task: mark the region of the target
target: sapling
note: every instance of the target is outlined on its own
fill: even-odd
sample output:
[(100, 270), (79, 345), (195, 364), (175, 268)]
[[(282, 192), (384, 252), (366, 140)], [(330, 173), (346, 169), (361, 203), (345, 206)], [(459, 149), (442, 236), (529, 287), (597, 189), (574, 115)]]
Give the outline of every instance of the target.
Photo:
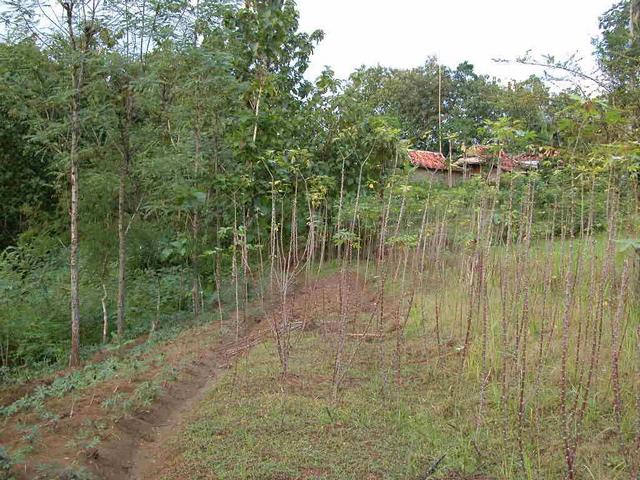
[(633, 468), (632, 478), (637, 478), (640, 473), (640, 381), (637, 379), (640, 379), (640, 324), (636, 329), (635, 333), (636, 365), (635, 371), (636, 381), (635, 391), (636, 401), (636, 412), (635, 435), (635, 446)]
[(475, 249), (468, 277), (469, 277), (468, 283), (469, 299), (467, 309), (466, 324), (462, 354), (461, 359), (461, 369), (463, 369), (467, 358), (469, 349), (474, 308), (476, 301), (476, 291), (478, 290), (477, 283), (478, 283), (477, 276), (478, 276), (477, 271), (479, 267), (479, 253), (477, 247), (474, 247)]
[(232, 277), (234, 285), (235, 317), (235, 340), (238, 341), (240, 337), (240, 313), (239, 290), (239, 271), (237, 263), (237, 252), (239, 244), (238, 226), (237, 217), (237, 207), (234, 196), (234, 221), (232, 242), (233, 242), (231, 251), (232, 255)]
[(496, 200), (494, 196), (493, 204), (490, 210), (487, 210), (486, 215), (481, 211), (478, 231), (481, 256), (479, 278), (479, 303), (481, 306), (481, 332), (482, 336), (480, 394), (477, 424), (479, 430), (484, 418), (485, 402), (486, 390), (489, 378), (488, 355), (489, 329), (489, 302), (488, 283), (489, 279), (488, 272), (489, 257), (491, 245), (492, 222), (493, 214), (495, 210)]
[(525, 386), (527, 370), (527, 357), (529, 317), (529, 302), (530, 288), (529, 283), (527, 278), (524, 283), (524, 288), (520, 335), (522, 336), (522, 346), (519, 361), (519, 385), (518, 408), (518, 446), (521, 464), (523, 468), (525, 464), (523, 431), (524, 427), (525, 403)]
[(161, 297), (161, 280), (159, 275), (156, 275), (156, 310), (154, 319), (152, 321), (151, 329), (151, 333), (155, 332), (159, 325), (160, 319)]
[[(554, 263), (552, 260), (545, 263), (543, 278), (543, 287), (541, 304), (540, 309), (540, 329), (538, 347), (538, 355), (536, 363), (536, 374), (534, 392), (538, 391), (540, 386), (544, 361), (544, 346), (546, 337), (546, 331), (549, 327), (547, 321), (549, 299), (551, 295), (551, 288), (553, 273)], [(551, 260), (551, 250), (552, 242), (548, 240), (545, 250), (545, 257)]]
[(611, 190), (610, 189), (607, 202), (608, 208), (609, 230), (607, 242), (607, 247), (602, 262), (602, 268), (597, 296), (595, 300), (595, 308), (592, 333), (592, 338), (588, 373), (583, 396), (583, 400), (576, 416), (578, 425), (580, 425), (585, 414), (589, 398), (590, 390), (597, 372), (599, 363), (599, 353), (602, 338), (606, 297), (611, 285), (614, 266), (615, 254), (615, 244), (616, 228), (615, 217), (617, 209), (615, 208), (616, 202), (612, 200)]
[[(342, 238), (336, 237), (336, 241), (338, 260), (340, 264), (339, 297), (339, 313), (338, 328), (332, 380), (332, 398), (335, 403), (337, 399), (340, 379), (343, 366), (342, 364), (346, 338), (346, 332), (347, 310), (345, 295), (346, 272), (347, 262), (347, 252), (348, 246)], [(338, 208), (338, 214), (336, 230), (336, 235), (343, 235), (342, 226), (342, 217), (344, 205), (345, 187), (345, 170), (346, 158), (343, 154), (341, 173), (340, 194)], [(347, 238), (343, 239), (348, 243), (348, 239), (351, 232), (347, 232)], [(357, 210), (354, 214), (356, 216)]]
[(614, 412), (618, 434), (621, 435), (622, 423), (622, 391), (620, 383), (620, 367), (619, 363), (621, 346), (621, 326), (625, 308), (625, 300), (630, 274), (631, 261), (627, 258), (625, 262), (618, 293), (618, 301), (616, 311), (612, 318), (611, 333), (611, 378), (614, 396)]
[[(562, 335), (562, 347), (560, 389), (560, 403), (562, 430), (562, 437), (564, 448), (564, 455), (566, 466), (566, 476), (568, 480), (574, 480), (575, 476), (575, 454), (574, 441), (571, 435), (570, 424), (570, 415), (567, 405), (568, 381), (567, 377), (568, 371), (567, 365), (569, 353), (570, 320), (571, 306), (573, 299), (573, 282), (571, 269), (567, 268), (565, 278), (564, 308), (563, 312)], [(573, 243), (571, 247), (573, 255)]]
[(466, 322), (466, 327), (461, 358), (461, 369), (463, 369), (469, 354), (473, 319), (475, 308), (479, 309), (481, 304), (482, 284), (484, 277), (484, 267), (483, 263), (484, 259), (484, 253), (482, 241), (483, 235), (482, 229), (483, 227), (483, 220), (482, 209), (479, 209), (476, 215), (477, 219), (474, 229), (475, 237), (473, 241), (473, 258), (469, 274), (469, 298)]

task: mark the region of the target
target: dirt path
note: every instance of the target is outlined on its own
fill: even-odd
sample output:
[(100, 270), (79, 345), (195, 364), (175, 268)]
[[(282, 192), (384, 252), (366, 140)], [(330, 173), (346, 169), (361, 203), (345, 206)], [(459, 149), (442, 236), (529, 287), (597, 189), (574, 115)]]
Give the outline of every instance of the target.
[(129, 472), (129, 478), (136, 479), (155, 478), (155, 473), (162, 464), (162, 449), (164, 445), (164, 439), (169, 439), (178, 431), (180, 431), (183, 424), (185, 415), (193, 410), (205, 397), (207, 392), (214, 386), (218, 379), (221, 372), (220, 369), (215, 369), (204, 384), (194, 394), (194, 395), (178, 405), (176, 409), (171, 413), (164, 423), (154, 428), (153, 437), (153, 441), (140, 444), (132, 460), (132, 466)]
[(162, 464), (162, 448), (175, 432), (179, 431), (187, 414), (192, 411), (214, 385), (218, 379), (232, 364), (234, 359), (262, 341), (270, 333), (266, 325), (250, 325), (238, 341), (228, 342), (215, 348), (211, 351), (203, 354), (184, 371), (179, 379), (170, 385), (150, 409), (124, 418), (117, 422), (108, 434), (108, 439), (103, 442), (89, 461), (90, 470), (99, 479), (112, 480), (156, 478), (155, 473)]
[[(184, 429), (188, 423), (190, 415), (206, 397), (207, 393), (214, 387), (218, 380), (234, 364), (236, 359), (272, 335), (268, 316), (272, 313), (278, 314), (279, 308), (271, 306), (258, 323), (252, 320), (239, 340), (220, 345), (200, 358), (178, 381), (174, 382), (150, 410), (121, 420), (113, 429), (110, 440), (103, 442), (91, 464), (91, 471), (99, 478), (109, 480), (123, 479), (142, 480), (159, 478), (172, 449), (169, 444), (176, 434)], [(325, 278), (312, 281), (296, 290), (291, 302), (289, 316), (292, 330), (315, 328), (315, 321), (336, 317), (340, 311), (336, 300), (339, 290), (339, 275), (332, 275)], [(349, 275), (348, 284), (349, 297), (355, 311), (369, 311), (374, 300), (371, 293), (367, 292), (354, 275)]]

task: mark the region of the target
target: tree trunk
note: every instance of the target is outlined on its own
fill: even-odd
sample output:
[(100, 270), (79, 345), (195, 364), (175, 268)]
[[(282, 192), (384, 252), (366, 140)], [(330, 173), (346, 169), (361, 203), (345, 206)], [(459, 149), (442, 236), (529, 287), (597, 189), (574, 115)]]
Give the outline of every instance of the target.
[(196, 319), (200, 317), (201, 310), (200, 309), (200, 292), (199, 271), (198, 250), (197, 245), (199, 230), (199, 215), (197, 211), (195, 211), (192, 218), (192, 231), (193, 241), (192, 264), (192, 296), (193, 312)]
[(442, 67), (439, 63), (438, 68), (438, 131), (439, 153), (441, 154), (443, 153), (442, 132)]
[(118, 211), (118, 237), (119, 241), (118, 254), (118, 282), (117, 305), (117, 329), (118, 337), (121, 339), (124, 333), (125, 317), (126, 281), (126, 230), (124, 224), (125, 185), (127, 174), (126, 170), (127, 166), (123, 165), (120, 173), (119, 184)]
[(70, 212), (70, 305), (71, 313), (71, 338), (70, 367), (75, 367), (79, 365), (80, 361), (79, 351), (80, 347), (80, 311), (79, 288), (79, 264), (78, 260), (79, 242), (78, 219), (79, 187), (78, 182), (78, 152), (81, 133), (81, 121), (80, 117), (81, 99), (81, 91), (84, 79), (85, 56), (90, 42), (90, 36), (94, 33), (88, 23), (83, 40), (77, 39), (74, 28), (74, 2), (63, 4), (65, 12), (69, 45), (76, 54), (81, 54), (79, 59), (74, 59), (71, 68), (71, 80), (72, 92), (70, 106), (70, 121), (71, 139), (69, 151), (69, 160), (70, 164), (69, 175), (71, 199)]
[(118, 337), (123, 338), (125, 327), (126, 291), (126, 252), (128, 228), (125, 225), (126, 189), (126, 185), (128, 178), (131, 157), (130, 140), (130, 127), (132, 112), (132, 97), (130, 85), (127, 84), (124, 102), (125, 108), (121, 132), (122, 146), (122, 165), (120, 170), (119, 179), (118, 208), (118, 238), (119, 242), (118, 255), (118, 283), (117, 306), (117, 329)]
[(79, 366), (80, 328), (79, 276), (78, 253), (79, 248), (78, 225), (78, 200), (79, 196), (78, 175), (78, 149), (80, 132), (79, 104), (82, 69), (74, 69), (72, 76), (74, 91), (72, 102), (71, 123), (70, 170), (71, 205), (70, 212), (70, 284), (71, 318), (71, 343), (70, 366), (74, 367)]
[(157, 330), (159, 323), (160, 318), (161, 296), (161, 288), (160, 275), (156, 275), (157, 285), (157, 290), (156, 307), (156, 311), (155, 318), (152, 322), (151, 327), (151, 335)]
[(448, 173), (448, 184), (449, 188), (452, 188), (453, 184), (452, 173), (452, 140), (453, 139), (449, 138), (449, 152)]
[[(200, 317), (201, 312), (200, 305), (199, 261), (198, 254), (199, 222), (200, 224), (199, 206), (196, 204), (192, 217), (192, 236), (193, 240), (192, 251), (192, 273), (193, 277), (192, 290), (192, 296), (193, 312), (196, 319)], [(201, 105), (198, 103), (196, 107), (196, 120), (194, 136), (195, 138), (194, 173), (195, 181), (197, 186), (200, 169), (200, 161), (202, 146), (202, 118)]]
[(255, 117), (254, 126), (252, 140), (254, 144), (257, 139), (259, 117), (261, 100), (264, 82), (261, 77), (255, 108), (255, 113), (254, 111)]
[(106, 286), (104, 282), (102, 283), (103, 293), (103, 298), (102, 296), (101, 301), (103, 316), (103, 320), (102, 343), (106, 344), (108, 340), (108, 317), (107, 302), (106, 304), (108, 298)]

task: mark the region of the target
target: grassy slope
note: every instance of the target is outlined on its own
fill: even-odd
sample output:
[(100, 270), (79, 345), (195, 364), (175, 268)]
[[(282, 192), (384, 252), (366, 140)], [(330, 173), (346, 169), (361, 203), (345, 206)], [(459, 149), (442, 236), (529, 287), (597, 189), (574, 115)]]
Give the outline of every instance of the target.
[[(456, 466), (473, 468), (476, 460), (466, 455), (465, 435), (437, 420), (446, 406), (442, 401), (434, 402), (435, 391), (430, 386), (446, 379), (436, 371), (419, 364), (404, 367), (403, 388), (396, 388), (390, 377), (391, 373), (377, 368), (379, 358), (368, 349), (362, 350), (351, 370), (339, 405), (331, 403), (332, 350), (320, 334), (306, 334), (297, 344), (290, 378), (283, 384), (279, 378), (279, 366), (275, 348), (272, 344), (263, 345), (242, 362), (235, 378), (230, 376), (215, 389), (195, 417), (193, 423), (175, 442), (183, 451), (166, 477), (173, 478), (338, 478), (410, 478), (425, 470), (435, 459), (447, 451), (455, 450)], [(384, 342), (384, 355), (393, 342)]]
[[(147, 478), (293, 479), (302, 478), (346, 479), (421, 478), (444, 456), (431, 478), (563, 478), (564, 470), (559, 402), (559, 373), (563, 284), (562, 265), (570, 248), (561, 242), (551, 245), (540, 244), (528, 256), (525, 270), (530, 288), (527, 368), (522, 429), (523, 457), (518, 448), (518, 363), (510, 347), (505, 351), (502, 344), (502, 303), (498, 277), (490, 276), (489, 301), (488, 376), (484, 414), (478, 422), (479, 394), (482, 376), (480, 317), (474, 317), (471, 346), (465, 368), (460, 367), (469, 295), (465, 287), (467, 266), (459, 254), (440, 259), (446, 267), (443, 282), (436, 270), (428, 273), (401, 340), (401, 375), (396, 383), (393, 365), (398, 333), (387, 325), (385, 339), (362, 343), (350, 338), (346, 358), (354, 356), (337, 403), (333, 403), (331, 382), (335, 349), (335, 325), (339, 312), (336, 275), (327, 276), (319, 291), (311, 287), (296, 301), (294, 318), (313, 321), (317, 329), (294, 333), (290, 376), (282, 381), (275, 343), (270, 341), (256, 347), (221, 380), (164, 453), (162, 473)], [(126, 412), (148, 405), (162, 388), (215, 343), (218, 327), (210, 325), (183, 332), (176, 340), (138, 346), (123, 357), (83, 369), (74, 381), (63, 380), (48, 399), (26, 396), (32, 404), (3, 420), (3, 443), (29, 461), (30, 468), (46, 468), (45, 463), (68, 456), (66, 463), (81, 465), (107, 431), (105, 426)], [(577, 466), (578, 478), (609, 479), (628, 478), (632, 468), (627, 448), (633, 444), (637, 418), (634, 401), (638, 386), (635, 330), (640, 317), (637, 302), (630, 296), (622, 345), (621, 370), (624, 408), (620, 434), (616, 433), (611, 391), (609, 323), (616, 308), (616, 290), (606, 294), (605, 326), (600, 361), (581, 431)], [(579, 358), (575, 348), (579, 322), (585, 330), (593, 304), (589, 262), (595, 258), (598, 272), (603, 254), (602, 243), (593, 253), (587, 244), (571, 318), (568, 404), (584, 387), (584, 370), (590, 341), (583, 336)], [(510, 344), (523, 304), (512, 277), (523, 254), (495, 249), (491, 259), (494, 273), (504, 269), (510, 310)], [(375, 297), (373, 284), (368, 291), (351, 290), (349, 295), (362, 301), (351, 305), (349, 331), (364, 332)], [(386, 301), (387, 323), (391, 325), (399, 297), (398, 282), (390, 286)], [(539, 383), (536, 379), (540, 333), (549, 346), (545, 351)], [(501, 381), (505, 358), (508, 366), (508, 400), (503, 402)], [(440, 303), (441, 343), (437, 345), (434, 315), (436, 300)], [(552, 266), (548, 292), (543, 284), (548, 265)]]
[[(261, 346), (240, 362), (235, 375), (228, 376), (216, 387), (194, 415), (190, 425), (174, 439), (169, 467), (164, 470), (161, 478), (260, 479), (381, 479), (422, 478), (442, 455), (446, 455), (431, 478), (563, 478), (565, 472), (559, 403), (560, 328), (564, 281), (553, 274), (546, 304), (555, 305), (555, 333), (545, 333), (553, 342), (545, 352), (540, 383), (536, 381), (537, 352), (543, 307), (540, 301), (544, 291), (539, 281), (550, 258), (559, 269), (564, 246), (533, 250), (530, 260), (531, 282), (528, 369), (526, 376), (522, 425), (522, 457), (518, 445), (518, 373), (516, 359), (506, 358), (510, 368), (508, 400), (503, 402), (500, 380), (503, 357), (500, 328), (501, 312), (498, 288), (491, 289), (488, 349), (489, 374), (483, 420), (478, 422), (479, 391), (482, 375), (479, 325), (474, 323), (474, 339), (465, 369), (460, 369), (464, 327), (457, 309), (466, 302), (463, 288), (454, 279), (444, 291), (423, 295), (412, 313), (403, 341), (401, 380), (395, 384), (392, 365), (397, 336), (389, 331), (383, 341), (359, 345), (352, 339), (347, 350), (356, 354), (337, 405), (330, 400), (334, 349), (333, 337), (318, 331), (296, 334), (290, 379), (281, 380), (276, 347), (270, 343)], [(633, 444), (636, 416), (633, 397), (637, 388), (634, 336), (637, 306), (631, 306), (627, 336), (623, 342), (622, 371), (624, 410), (621, 436), (616, 435), (608, 365), (610, 353), (605, 332), (599, 368), (582, 425), (576, 467), (578, 478), (608, 479), (629, 478), (631, 467), (627, 447)], [(572, 312), (572, 326), (593, 308), (587, 277), (577, 282), (578, 299)], [(584, 387), (580, 369), (588, 357), (584, 350), (577, 362), (570, 361), (568, 403), (572, 405), (577, 391)], [(442, 312), (442, 339), (439, 358), (432, 313), (421, 314), (423, 303), (427, 312), (433, 312), (435, 296), (446, 299)], [(362, 331), (363, 325), (351, 324), (352, 331)], [(516, 307), (521, 309), (521, 297), (514, 297)], [(606, 302), (616, 304), (613, 292)]]
[[(273, 345), (266, 345), (253, 352), (239, 367), (236, 378), (230, 375), (218, 385), (194, 416), (192, 424), (174, 440), (174, 444), (179, 453), (161, 478), (262, 479), (320, 478), (327, 479), (384, 479), (417, 478), (428, 470), (442, 455), (446, 455), (434, 478), (454, 478), (461, 473), (470, 478), (562, 478), (564, 467), (557, 427), (555, 398), (543, 399), (551, 415), (538, 427), (538, 435), (528, 441), (525, 473), (521, 468), (513, 437), (514, 424), (507, 439), (502, 436), (500, 413), (492, 409), (483, 429), (476, 431), (477, 379), (455, 376), (460, 357), (451, 353), (439, 366), (433, 352), (425, 354), (418, 339), (409, 342), (409, 358), (402, 370), (402, 385), (398, 388), (391, 379), (392, 373), (379, 370), (377, 354), (364, 349), (352, 370), (341, 400), (335, 407), (330, 400), (331, 353), (321, 335), (308, 335), (298, 343), (293, 363), (293, 377), (283, 385), (278, 379), (278, 362)], [(619, 460), (615, 444), (607, 436), (607, 429), (592, 425), (593, 432), (601, 431), (586, 442), (593, 455), (582, 467), (592, 472), (594, 478), (627, 478), (615, 473)], [(393, 340), (387, 340), (383, 345), (387, 356), (393, 349)], [(500, 393), (493, 390), (489, 401), (497, 404)]]

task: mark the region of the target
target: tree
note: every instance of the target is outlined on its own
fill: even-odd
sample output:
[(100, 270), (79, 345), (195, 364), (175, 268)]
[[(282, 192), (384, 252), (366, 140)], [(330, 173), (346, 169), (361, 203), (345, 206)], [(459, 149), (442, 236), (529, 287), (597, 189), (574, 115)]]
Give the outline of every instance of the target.
[(458, 148), (453, 149), (457, 154), (460, 150), (459, 146), (482, 144), (487, 140), (481, 127), (488, 120), (496, 120), (502, 113), (500, 100), (504, 94), (504, 90), (498, 83), (487, 76), (477, 74), (473, 65), (467, 62), (462, 62), (456, 69), (451, 72), (451, 81), (452, 85), (450, 93), (445, 99), (446, 111), (443, 128), (445, 137), (456, 137), (458, 141)]
[(0, 163), (3, 167), (0, 171), (0, 204), (2, 204), (2, 214), (0, 218), (0, 250), (8, 246), (17, 244), (21, 234), (35, 235), (46, 222), (47, 217), (54, 213), (56, 203), (50, 200), (56, 196), (52, 186), (53, 178), (50, 158), (42, 153), (44, 145), (35, 136), (43, 106), (41, 100), (60, 78), (56, 67), (32, 40), (26, 40), (16, 44), (0, 44), (0, 83), (5, 87), (0, 90)]
[(638, 5), (637, 0), (625, 0), (616, 4), (603, 15), (600, 20), (601, 37), (596, 41), (596, 57), (600, 67), (606, 76), (607, 81), (610, 86), (610, 100), (617, 106), (628, 109), (636, 129), (640, 124), (640, 38), (637, 34), (637, 25)]
[(132, 219), (127, 224), (127, 190), (131, 165), (135, 155), (131, 140), (136, 105), (135, 85), (143, 71), (147, 52), (151, 47), (154, 40), (158, 14), (162, 4), (148, 5), (146, 0), (128, 0), (123, 2), (112, 2), (109, 6), (113, 15), (115, 28), (113, 42), (116, 49), (113, 56), (111, 84), (113, 91), (114, 110), (117, 116), (117, 125), (118, 149), (122, 157), (118, 175), (118, 268), (117, 313), (116, 323), (118, 335), (121, 339), (124, 334), (126, 318), (126, 287), (127, 239)]
[(79, 145), (82, 133), (81, 113), (83, 94), (83, 89), (86, 78), (87, 56), (93, 45), (94, 37), (98, 32), (96, 2), (70, 0), (62, 4), (63, 16), (67, 29), (66, 34), (71, 56), (70, 75), (71, 87), (70, 124), (71, 138), (69, 148), (69, 177), (71, 193), (70, 222), (70, 270), (71, 292), (71, 343), (70, 366), (78, 366), (80, 362), (79, 352), (80, 342), (80, 305), (78, 252), (79, 240), (79, 230), (78, 226), (79, 218), (78, 202), (79, 190), (78, 170), (79, 166)]
[[(29, 32), (42, 44), (50, 47), (68, 73), (68, 92), (66, 105), (68, 114), (68, 136), (65, 143), (68, 162), (68, 175), (70, 194), (69, 223), (70, 227), (70, 249), (69, 258), (70, 280), (71, 340), (70, 366), (78, 366), (80, 362), (79, 350), (80, 346), (80, 307), (79, 272), (79, 169), (82, 129), (82, 115), (84, 95), (84, 89), (88, 74), (89, 58), (102, 28), (100, 24), (101, 1), (80, 0), (58, 1), (53, 5), (37, 0), (22, 1), (12, 0), (7, 2), (16, 25), (22, 26), (22, 32)], [(40, 22), (42, 16), (46, 17), (44, 22)]]
[(635, 38), (640, 35), (640, 0), (631, 0), (630, 5), (630, 23), (629, 21), (630, 29), (631, 38)]

